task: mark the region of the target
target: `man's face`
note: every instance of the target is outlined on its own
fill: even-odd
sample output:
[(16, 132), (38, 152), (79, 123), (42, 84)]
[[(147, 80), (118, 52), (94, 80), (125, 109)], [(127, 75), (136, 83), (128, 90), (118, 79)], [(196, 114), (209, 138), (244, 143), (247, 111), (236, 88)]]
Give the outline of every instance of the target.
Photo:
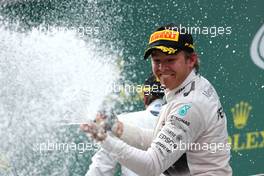
[(162, 52), (158, 50), (154, 50), (156, 51), (153, 51), (151, 56), (152, 58), (152, 68), (153, 72), (158, 79), (160, 80), (161, 84), (165, 86), (167, 89), (171, 90), (179, 86), (186, 78), (192, 70), (197, 59), (197, 56), (193, 53), (190, 58), (186, 59), (185, 53), (182, 51), (178, 53), (175, 55), (167, 55)]

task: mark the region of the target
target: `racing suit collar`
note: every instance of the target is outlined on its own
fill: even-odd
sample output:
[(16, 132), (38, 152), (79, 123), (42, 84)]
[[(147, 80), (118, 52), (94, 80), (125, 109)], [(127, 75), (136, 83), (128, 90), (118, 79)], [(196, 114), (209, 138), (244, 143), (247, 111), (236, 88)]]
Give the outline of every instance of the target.
[(146, 111), (150, 112), (151, 113), (155, 116), (158, 115), (164, 102), (162, 99), (157, 99), (155, 100), (151, 103), (150, 103), (146, 109)]
[(186, 86), (194, 80), (196, 76), (195, 71), (195, 70), (194, 68), (191, 72), (183, 82), (181, 85), (171, 90), (167, 89), (165, 91), (165, 97), (167, 102), (169, 102), (173, 100), (174, 99), (174, 95), (178, 93), (176, 92), (180, 93), (185, 87)]

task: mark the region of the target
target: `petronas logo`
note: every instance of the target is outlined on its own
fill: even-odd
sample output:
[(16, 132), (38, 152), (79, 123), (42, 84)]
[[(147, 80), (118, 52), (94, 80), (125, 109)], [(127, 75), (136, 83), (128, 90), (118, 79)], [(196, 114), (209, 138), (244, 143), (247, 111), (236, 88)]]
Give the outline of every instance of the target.
[(252, 61), (259, 67), (262, 69), (264, 69), (264, 23), (262, 26), (255, 35), (250, 48), (250, 53)]
[(249, 104), (249, 103), (242, 101), (241, 102), (236, 104), (231, 110), (231, 111), (233, 115), (234, 124), (236, 128), (241, 129), (245, 127), (247, 123), (249, 116), (250, 112), (252, 109), (252, 108)]

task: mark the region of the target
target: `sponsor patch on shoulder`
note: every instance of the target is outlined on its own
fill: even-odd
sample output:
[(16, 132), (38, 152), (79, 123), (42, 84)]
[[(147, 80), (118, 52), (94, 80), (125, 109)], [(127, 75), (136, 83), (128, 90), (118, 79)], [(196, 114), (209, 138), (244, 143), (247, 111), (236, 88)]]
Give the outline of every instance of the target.
[(184, 117), (187, 113), (188, 111), (191, 107), (191, 105), (187, 104), (185, 105), (183, 105), (178, 111), (178, 115), (181, 115), (179, 116)]

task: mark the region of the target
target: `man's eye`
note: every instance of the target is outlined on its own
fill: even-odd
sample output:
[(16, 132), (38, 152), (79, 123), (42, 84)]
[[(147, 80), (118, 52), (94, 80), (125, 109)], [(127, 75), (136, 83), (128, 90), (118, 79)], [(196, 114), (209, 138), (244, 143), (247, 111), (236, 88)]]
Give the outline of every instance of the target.
[(171, 63), (175, 61), (174, 59), (168, 59), (168, 62)]

